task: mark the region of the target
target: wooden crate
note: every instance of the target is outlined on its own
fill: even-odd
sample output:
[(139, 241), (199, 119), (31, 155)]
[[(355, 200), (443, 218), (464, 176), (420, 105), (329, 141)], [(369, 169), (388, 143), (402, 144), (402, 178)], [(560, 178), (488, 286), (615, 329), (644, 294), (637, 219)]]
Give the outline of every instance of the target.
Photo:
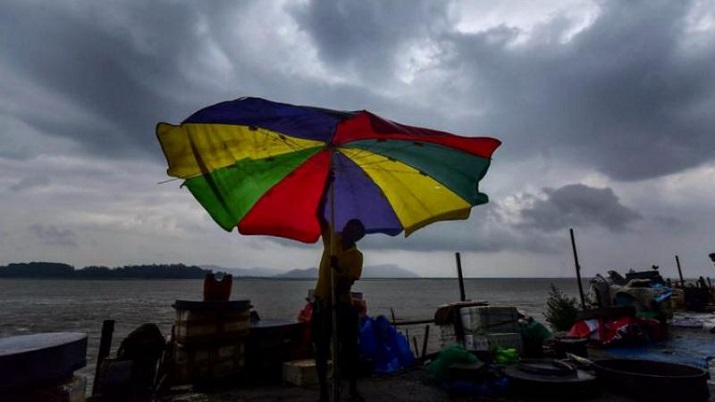
[(439, 342), (440, 340), (440, 349), (446, 348), (452, 345), (460, 343), (455, 330), (454, 324), (448, 324), (446, 325), (438, 325), (440, 333)]
[(672, 289), (672, 295), (670, 299), (671, 307), (673, 309), (685, 309), (685, 294), (683, 289)]
[(176, 318), (174, 330), (174, 337), (177, 342), (184, 345), (204, 343), (223, 343), (241, 339), (246, 336), (250, 328), (250, 302), (246, 301), (214, 302), (193, 302), (177, 300), (174, 306), (176, 310)]
[[(286, 362), (284, 362), (282, 367), (283, 381), (287, 383), (299, 386), (313, 386), (318, 384), (318, 379), (317, 370), (314, 359), (302, 359)], [(333, 372), (332, 361), (328, 361), (327, 380), (332, 379)]]
[(515, 307), (487, 306), (474, 306), (470, 307), (462, 307), (460, 310), (460, 316), (465, 335), (470, 333), (474, 334), (497, 333), (513, 333), (521, 331), (518, 324), (519, 315)]
[(237, 379), (245, 374), (246, 366), (246, 343), (246, 341), (220, 345), (187, 345), (175, 344), (173, 350), (173, 384), (206, 383), (216, 383), (231, 379)]
[(484, 352), (490, 350), (489, 342), (486, 335), (465, 334), (464, 339), (464, 345), (466, 349), (470, 351)]
[(282, 379), (282, 367), (284, 362), (300, 359), (299, 352), (301, 352), (298, 346), (303, 339), (305, 323), (286, 320), (264, 320), (252, 324), (249, 334), (247, 344), (247, 357), (248, 375), (257, 382), (268, 383), (280, 383)]

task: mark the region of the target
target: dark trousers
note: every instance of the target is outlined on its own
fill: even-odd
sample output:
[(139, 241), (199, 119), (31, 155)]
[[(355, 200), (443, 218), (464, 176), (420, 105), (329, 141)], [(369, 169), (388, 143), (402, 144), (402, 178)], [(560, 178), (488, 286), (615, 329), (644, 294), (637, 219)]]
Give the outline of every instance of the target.
[[(338, 303), (336, 307), (337, 323), (337, 335), (339, 355), (338, 362), (340, 367), (335, 367), (335, 374), (348, 380), (351, 394), (357, 392), (356, 382), (359, 362), (358, 342), (359, 320), (357, 311), (352, 305), (345, 303)], [(327, 362), (330, 357), (332, 326), (332, 314), (329, 303), (315, 302), (312, 319), (312, 331), (315, 348), (315, 355), (316, 367), (322, 393), (327, 391)]]

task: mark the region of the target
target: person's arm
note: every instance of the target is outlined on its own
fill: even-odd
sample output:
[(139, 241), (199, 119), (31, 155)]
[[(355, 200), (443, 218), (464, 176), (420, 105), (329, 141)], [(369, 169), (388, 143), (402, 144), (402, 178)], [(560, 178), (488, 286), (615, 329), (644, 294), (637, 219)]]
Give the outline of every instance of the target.
[[(333, 252), (339, 247), (338, 243), (339, 239), (335, 232), (332, 229), (332, 228), (325, 220), (321, 219), (320, 221), (321, 223), (322, 233), (321, 235), (323, 243), (324, 249), (324, 255), (328, 256), (330, 260), (329, 264), (331, 268), (339, 272), (340, 272), (340, 269), (337, 256)], [(331, 238), (332, 238), (334, 250), (331, 250)]]

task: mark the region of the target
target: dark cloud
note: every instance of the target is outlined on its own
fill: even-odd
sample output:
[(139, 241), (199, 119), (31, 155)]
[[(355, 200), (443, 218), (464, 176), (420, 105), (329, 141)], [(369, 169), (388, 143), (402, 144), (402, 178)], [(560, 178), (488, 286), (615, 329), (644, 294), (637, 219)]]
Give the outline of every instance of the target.
[(453, 251), (494, 253), (505, 251), (513, 251), (543, 253), (551, 253), (556, 251), (556, 246), (552, 237), (520, 228), (516, 229), (503, 218), (501, 213), (502, 207), (497, 203), (492, 203), (478, 207), (472, 212), (472, 217), (467, 221), (443, 222), (433, 224), (414, 233), (408, 238), (401, 237), (391, 238), (384, 236), (368, 236), (362, 241), (365, 248), (378, 250), (383, 249), (397, 249), (417, 251)]
[(580, 184), (574, 184), (555, 189), (544, 189), (547, 199), (536, 199), (531, 207), (522, 210), (523, 226), (534, 228), (547, 232), (552, 232), (572, 227), (582, 227), (597, 226), (602, 227), (612, 232), (622, 232), (627, 230), (632, 223), (642, 219), (639, 213), (622, 205), (611, 188), (598, 189)]
[(316, 0), (288, 8), (301, 28), (310, 35), (318, 49), (320, 58), (329, 65), (362, 75), (366, 78), (395, 78), (392, 74), (395, 70), (397, 58), (415, 41), (429, 38), (431, 30), (443, 30), (446, 25), (446, 5), (432, 2), (404, 0), (387, 2), (372, 0), (358, 2), (342, 0)]
[[(490, 15), (466, 15), (458, 26), (452, 2), (417, 1), (313, 1), (278, 3), (253, 1), (175, 2), (170, 0), (117, 2), (5, 0), (0, 17), (0, 120), (4, 129), (0, 143), (0, 160), (3, 164), (3, 207), (21, 213), (28, 200), (56, 207), (36, 214), (32, 233), (44, 244), (77, 245), (79, 236), (57, 222), (58, 196), (76, 208), (87, 208), (85, 202), (106, 197), (105, 206), (135, 201), (140, 183), (126, 181), (125, 161), (147, 159), (157, 171), (132, 180), (158, 182), (165, 179), (165, 163), (153, 130), (158, 121), (177, 123), (202, 107), (242, 96), (259, 96), (285, 102), (351, 110), (364, 108), (396, 121), (470, 135), (493, 135), (503, 141), (488, 177), (499, 181), (491, 203), (474, 209), (469, 221), (432, 224), (406, 239), (372, 235), (363, 241), (366, 249), (389, 250), (558, 253), (563, 247), (566, 227), (606, 228), (608, 239), (623, 239), (610, 234), (628, 231), (642, 216), (621, 203), (612, 190), (576, 185), (546, 190), (544, 197), (525, 194), (517, 208), (506, 202), (527, 183), (536, 188), (561, 185), (597, 171), (626, 185), (642, 185), (628, 182), (661, 177), (715, 161), (715, 46), (714, 29), (706, 24), (693, 31), (692, 19), (712, 12), (695, 0), (595, 0), (597, 15), (579, 32), (568, 39), (565, 35), (584, 24), (559, 12), (549, 14), (535, 5), (536, 14), (524, 25), (493, 24), (509, 7), (480, 6)], [(653, 185), (658, 193), (640, 207), (649, 222), (638, 226), (639, 234), (662, 235), (664, 225), (688, 234), (706, 224), (692, 217), (696, 208), (674, 213), (676, 206), (700, 203), (677, 197), (671, 205), (662, 205), (673, 187)], [(13, 233), (23, 233), (26, 226), (20, 219), (5, 224), (4, 244), (15, 244)], [(108, 189), (74, 193), (73, 188), (91, 189), (100, 180)], [(709, 174), (690, 170), (684, 173), (694, 182)], [(704, 236), (676, 236), (695, 244)], [(290, 248), (299, 243), (270, 239)], [(557, 168), (574, 170), (566, 179)], [(174, 203), (165, 209), (181, 216)], [(52, 183), (40, 192), (25, 191)], [(460, 29), (474, 17), (473, 26)]]
[[(360, 248), (367, 251), (383, 250), (433, 251), (462, 252), (475, 252), (494, 253), (508, 251), (513, 252), (554, 253), (559, 251), (559, 243), (562, 239), (539, 230), (510, 223), (504, 218), (503, 206), (493, 201), (488, 204), (477, 207), (473, 210), (470, 219), (463, 221), (437, 222), (415, 232), (406, 239), (403, 234), (392, 237), (381, 234), (368, 235), (360, 241)], [(285, 239), (266, 237), (266, 239), (287, 247), (297, 247), (311, 249), (315, 249), (317, 245), (299, 243)]]
[[(202, 46), (192, 33), (200, 14), (189, 7), (136, 3), (134, 8), (112, 10), (113, 4), (80, 5), (76, 8), (60, 2), (39, 4), (32, 2), (11, 2), (0, 15), (0, 46), (3, 50), (1, 64), (6, 84), (6, 96), (14, 97), (15, 117), (43, 132), (76, 140), (89, 152), (116, 157), (144, 157), (160, 154), (153, 134), (155, 123), (194, 106), (187, 106), (186, 97), (174, 96), (182, 91), (201, 97), (207, 89), (195, 86), (180, 73), (180, 56), (189, 54)], [(22, 86), (10, 87), (11, 82), (31, 82), (33, 87)]]
[(31, 233), (41, 240), (43, 244), (48, 245), (69, 246), (76, 247), (79, 245), (76, 241), (76, 233), (71, 230), (61, 228), (51, 225), (44, 225), (36, 224), (29, 227), (31, 232)]
[[(152, 131), (157, 121), (177, 122), (203, 106), (244, 95), (273, 96), (276, 100), (338, 108), (359, 108), (396, 112), (388, 118), (430, 119), (433, 127), (445, 125), (466, 134), (493, 133), (506, 143), (499, 157), (507, 161), (542, 154), (597, 169), (615, 179), (634, 180), (660, 176), (696, 166), (715, 157), (715, 76), (715, 46), (687, 44), (697, 35), (689, 31), (688, 18), (695, 1), (601, 1), (595, 21), (564, 44), (563, 37), (577, 23), (560, 15), (540, 24), (527, 34), (518, 28), (503, 25), (478, 33), (454, 32), (446, 3), (422, 2), (359, 2), (323, 0), (285, 6), (300, 30), (308, 36), (329, 73), (344, 78), (358, 77), (358, 83), (329, 84), (274, 68), (270, 60), (281, 60), (269, 47), (259, 60), (248, 51), (254, 38), (247, 34), (236, 37), (236, 27), (245, 25), (250, 2), (217, 2), (208, 7), (198, 4), (134, 3), (131, 8), (111, 4), (74, 6), (63, 3), (8, 2), (0, 18), (1, 69), (5, 83), (0, 89), (15, 100), (14, 116), (42, 132), (74, 139), (90, 152), (111, 157), (162, 159)], [(411, 63), (410, 51), (427, 43), (432, 47), (430, 65), (412, 85), (427, 88), (419, 102), (386, 92), (390, 85), (408, 92), (417, 89), (399, 81), (397, 73)], [(212, 47), (225, 56), (232, 73), (222, 81), (206, 77), (210, 84), (197, 80), (187, 69), (206, 76), (212, 70), (199, 68), (214, 63), (206, 52)], [(448, 112), (451, 107), (479, 115), (450, 119), (433, 110)], [(45, 99), (51, 107), (38, 110), (38, 99)], [(712, 38), (700, 38), (698, 43), (712, 43)]]
[[(613, 233), (621, 233), (631, 230), (632, 226), (643, 219), (640, 213), (622, 204), (611, 188), (600, 189), (580, 184), (570, 184), (557, 189), (544, 188), (542, 197), (529, 193), (520, 196), (517, 203), (523, 207), (515, 211), (494, 200), (473, 210), (470, 219), (466, 221), (438, 222), (419, 230), (406, 239), (402, 234), (394, 237), (378, 234), (366, 236), (361, 242), (361, 248), (368, 250), (450, 251), (494, 253), (501, 252), (525, 252), (541, 254), (562, 253), (565, 234), (569, 228), (601, 228)], [(267, 238), (287, 247), (294, 246), (312, 248), (317, 246), (299, 244), (286, 239)], [(661, 225), (667, 222), (674, 225), (680, 221), (672, 218), (663, 218), (656, 221)], [(680, 222), (677, 227), (684, 226)]]
[(659, 229), (664, 231), (678, 233), (682, 233), (689, 229), (693, 229), (692, 223), (683, 220), (678, 217), (668, 216), (654, 216), (652, 219)]
[[(502, 158), (517, 159), (540, 153), (597, 169), (610, 177), (621, 180), (637, 180), (665, 175), (699, 165), (715, 157), (715, 115), (709, 112), (715, 107), (715, 46), (691, 45), (692, 40), (712, 43), (714, 38), (695, 38), (698, 34), (691, 32), (688, 19), (696, 1), (599, 1), (599, 14), (592, 23), (569, 40), (564, 39), (577, 23), (561, 15), (539, 24), (529, 33), (504, 25), (476, 33), (455, 33), (446, 22), (446, 3), (409, 2), (409, 7), (402, 3), (330, 1), (315, 1), (291, 8), (300, 27), (311, 36), (323, 62), (337, 70), (356, 71), (375, 84), (394, 79), (395, 69), (410, 44), (428, 41), (438, 47), (434, 68), (447, 75), (441, 92), (435, 92), (433, 108), (458, 107), (480, 111), (479, 115), (451, 123), (464, 133), (493, 133), (505, 141)], [(413, 114), (435, 115), (413, 105)], [(429, 84), (421, 81), (414, 85)]]
[(10, 186), (10, 191), (21, 191), (33, 188), (46, 186), (46, 185), (50, 184), (49, 178), (45, 176), (31, 176), (22, 178), (16, 183)]
[(715, 115), (709, 112), (715, 105), (715, 46), (689, 46), (686, 19), (694, 2), (650, 1), (606, 1), (597, 3), (601, 6), (600, 14), (593, 23), (564, 44), (559, 40), (570, 24), (561, 17), (537, 27), (525, 43), (516, 44), (520, 31), (503, 26), (478, 34), (453, 35), (452, 39), (458, 48), (450, 62), (454, 71), (469, 71), (473, 76), (470, 84), (463, 89), (462, 94), (487, 107), (485, 122), (488, 131), (500, 133), (509, 148), (504, 150), (506, 157), (519, 158), (540, 153), (597, 169), (615, 179), (636, 180), (660, 176), (698, 165), (715, 157)]

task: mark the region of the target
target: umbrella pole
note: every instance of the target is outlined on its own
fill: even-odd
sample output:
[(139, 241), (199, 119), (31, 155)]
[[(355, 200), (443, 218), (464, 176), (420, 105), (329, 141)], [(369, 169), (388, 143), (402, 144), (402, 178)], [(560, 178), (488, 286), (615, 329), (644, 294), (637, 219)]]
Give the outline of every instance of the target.
[[(338, 351), (339, 351), (337, 326), (337, 304), (335, 288), (335, 281), (334, 268), (331, 263), (330, 269), (331, 293), (331, 309), (332, 321), (331, 319), (332, 332), (331, 341), (333, 369), (333, 401), (339, 401), (340, 397), (340, 380)], [(336, 255), (335, 232), (335, 197), (334, 186), (333, 157), (331, 152), (330, 163), (330, 186), (329, 190), (330, 196), (330, 249), (331, 261)]]

